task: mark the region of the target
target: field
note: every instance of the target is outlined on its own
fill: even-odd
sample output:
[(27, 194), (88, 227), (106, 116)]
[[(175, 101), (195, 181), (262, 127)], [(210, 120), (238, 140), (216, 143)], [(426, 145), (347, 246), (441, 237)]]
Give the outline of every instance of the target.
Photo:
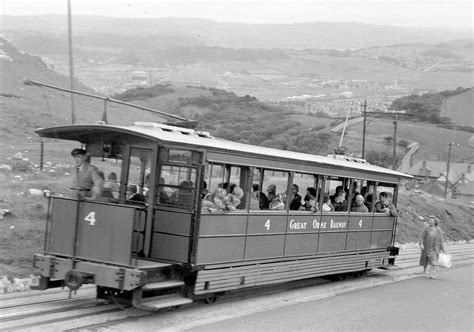
[[(402, 121), (398, 121), (397, 134), (397, 141), (402, 140), (406, 140), (410, 142), (417, 142), (421, 145), (419, 151), (415, 154), (413, 164), (420, 160), (447, 160), (449, 142), (454, 142), (451, 154), (451, 161), (458, 162), (472, 160), (472, 149), (468, 145), (468, 140), (472, 137), (472, 133), (441, 128), (431, 124)], [(378, 151), (385, 150), (392, 153), (393, 145), (384, 145), (384, 137), (390, 136), (393, 137), (393, 120), (387, 119), (367, 119), (366, 135), (366, 151), (374, 150)], [(346, 137), (343, 145), (348, 147), (348, 151), (361, 151), (362, 130), (363, 124), (359, 122), (346, 128)], [(397, 145), (397, 151), (403, 154), (405, 153), (405, 148)]]

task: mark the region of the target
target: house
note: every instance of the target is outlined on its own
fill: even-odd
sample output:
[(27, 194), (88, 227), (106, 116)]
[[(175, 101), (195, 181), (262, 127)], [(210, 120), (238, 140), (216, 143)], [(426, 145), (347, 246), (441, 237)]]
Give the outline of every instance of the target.
[(420, 188), (431, 194), (443, 197), (446, 190), (448, 197), (452, 196), (454, 198), (458, 197), (458, 189), (463, 187), (460, 196), (469, 195), (468, 189), (471, 188), (468, 184), (474, 184), (474, 173), (472, 173), (472, 164), (468, 163), (450, 163), (450, 168), (448, 176), (448, 185), (446, 189), (446, 177), (447, 162), (443, 161), (428, 161), (424, 160), (417, 163), (409, 169), (407, 173), (414, 176), (415, 180), (420, 184)]
[[(446, 174), (447, 166), (447, 161), (430, 161), (424, 160), (418, 162), (409, 169), (407, 173), (413, 176), (416, 180), (420, 181), (427, 180), (435, 180), (439, 178), (444, 174), (444, 179)], [(472, 163), (462, 163), (450, 162), (449, 181), (452, 183), (454, 183), (460, 179), (464, 175), (470, 179), (472, 178)]]
[(474, 181), (471, 181), (471, 182), (464, 184), (460, 186), (456, 187), (453, 193), (453, 198), (460, 199), (462, 199), (470, 201), (474, 201)]

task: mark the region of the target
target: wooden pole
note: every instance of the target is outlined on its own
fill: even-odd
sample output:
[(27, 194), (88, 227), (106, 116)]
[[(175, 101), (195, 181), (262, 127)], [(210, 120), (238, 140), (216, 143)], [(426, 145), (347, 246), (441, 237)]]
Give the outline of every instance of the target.
[(363, 131), (362, 148), (362, 154), (361, 158), (364, 159), (365, 159), (365, 145), (366, 127), (366, 115), (367, 103), (365, 99), (364, 101), (364, 105), (363, 118), (364, 116), (363, 123)]
[(449, 179), (450, 162), (451, 154), (452, 142), (449, 143), (448, 156), (447, 165), (446, 176), (445, 180), (446, 180), (445, 184), (444, 197), (446, 200), (447, 196), (448, 187)]
[[(73, 45), (72, 40), (72, 28), (71, 5), (71, 0), (68, 0), (68, 34), (69, 56), (69, 63), (70, 85), (70, 89), (74, 91), (74, 75), (73, 56), (72, 49)], [(76, 123), (75, 111), (74, 94), (72, 93), (70, 94), (71, 102), (71, 117), (72, 125)]]

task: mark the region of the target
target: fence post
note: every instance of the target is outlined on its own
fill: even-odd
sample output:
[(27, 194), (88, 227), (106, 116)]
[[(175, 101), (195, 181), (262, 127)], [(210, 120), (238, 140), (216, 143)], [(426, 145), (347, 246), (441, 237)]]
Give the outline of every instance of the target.
[(44, 142), (42, 141), (40, 141), (40, 171), (43, 171), (43, 167), (44, 153)]

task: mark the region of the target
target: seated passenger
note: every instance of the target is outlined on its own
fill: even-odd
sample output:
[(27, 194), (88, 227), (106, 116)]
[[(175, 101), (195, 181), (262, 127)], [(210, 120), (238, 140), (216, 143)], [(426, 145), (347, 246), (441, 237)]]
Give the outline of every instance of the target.
[(276, 185), (272, 184), (270, 184), (267, 188), (267, 198), (270, 205), (274, 199), (275, 200), (277, 198), (276, 189)]
[(239, 206), (244, 195), (244, 193), (242, 189), (233, 183), (231, 186), (230, 184), (229, 190), (233, 190), (227, 195), (226, 200), (226, 209), (233, 211), (234, 210), (238, 209)]
[(390, 202), (388, 193), (386, 192), (381, 192), (379, 195), (379, 199), (380, 200), (375, 203), (375, 212), (380, 213), (385, 213), (386, 215), (390, 215), (396, 217), (398, 214), (397, 210), (393, 203)]
[(369, 212), (373, 211), (372, 210), (372, 203), (373, 195), (374, 194), (371, 193), (367, 194), (365, 198), (365, 202), (364, 204), (368, 209)]
[[(108, 201), (114, 199), (112, 193), (109, 188), (108, 189), (104, 183), (100, 198), (102, 200)], [(97, 173), (100, 178), (104, 181), (104, 174), (102, 171), (98, 171)]]
[[(120, 191), (119, 185), (117, 181), (117, 174), (114, 172), (110, 172), (107, 177), (107, 182), (106, 180), (103, 187), (105, 191), (111, 192), (112, 198), (117, 199), (118, 199), (119, 193), (119, 189)], [(105, 197), (104, 194), (101, 196)]]
[(207, 209), (209, 211), (214, 213), (215, 212), (226, 209), (227, 199), (227, 192), (223, 188), (218, 188), (212, 193), (207, 194), (201, 202), (203, 209)]
[(168, 194), (163, 186), (165, 183), (165, 181), (163, 177), (160, 177), (159, 181), (158, 192), (158, 202), (164, 204), (168, 204), (172, 205), (176, 203), (176, 199), (175, 195), (170, 195)]
[(330, 196), (331, 201), (334, 207), (335, 203), (335, 199), (339, 194), (342, 191), (344, 191), (342, 186), (337, 186), (335, 192), (335, 194)]
[(324, 194), (323, 199), (322, 211), (324, 212), (328, 212), (333, 211), (333, 207), (331, 203), (331, 200), (328, 194)]
[(338, 194), (334, 199), (334, 211), (347, 211), (347, 202), (346, 197), (345, 199), (346, 194), (344, 190), (340, 190)]
[(352, 207), (351, 211), (356, 212), (369, 212), (368, 208), (364, 205), (364, 201), (365, 201), (362, 195), (358, 194), (360, 195), (356, 195), (355, 200), (355, 206)]
[(203, 181), (203, 185), (202, 189), (203, 187), (201, 194), (201, 198), (204, 198), (209, 192), (207, 188), (207, 182), (205, 181)]
[(292, 198), (290, 204), (290, 210), (299, 210), (302, 204), (302, 198), (298, 193), (299, 189), (298, 185), (294, 184), (293, 184), (291, 188), (292, 193), (291, 191)]
[(131, 201), (140, 202), (145, 202), (145, 196), (141, 194), (138, 193), (138, 187), (135, 185), (129, 185), (128, 188), (128, 195), (127, 200)]
[(191, 189), (191, 188), (193, 188), (193, 182), (189, 180), (185, 180), (180, 183), (180, 187), (189, 187), (190, 189), (182, 188), (178, 189), (177, 201), (177, 205), (183, 207), (192, 207), (194, 199), (193, 198), (193, 193)]
[(315, 188), (311, 187), (307, 187), (307, 192), (304, 199), (304, 205), (303, 203), (304, 210), (308, 211), (317, 212), (319, 211), (319, 208), (318, 203), (316, 197), (316, 192)]

